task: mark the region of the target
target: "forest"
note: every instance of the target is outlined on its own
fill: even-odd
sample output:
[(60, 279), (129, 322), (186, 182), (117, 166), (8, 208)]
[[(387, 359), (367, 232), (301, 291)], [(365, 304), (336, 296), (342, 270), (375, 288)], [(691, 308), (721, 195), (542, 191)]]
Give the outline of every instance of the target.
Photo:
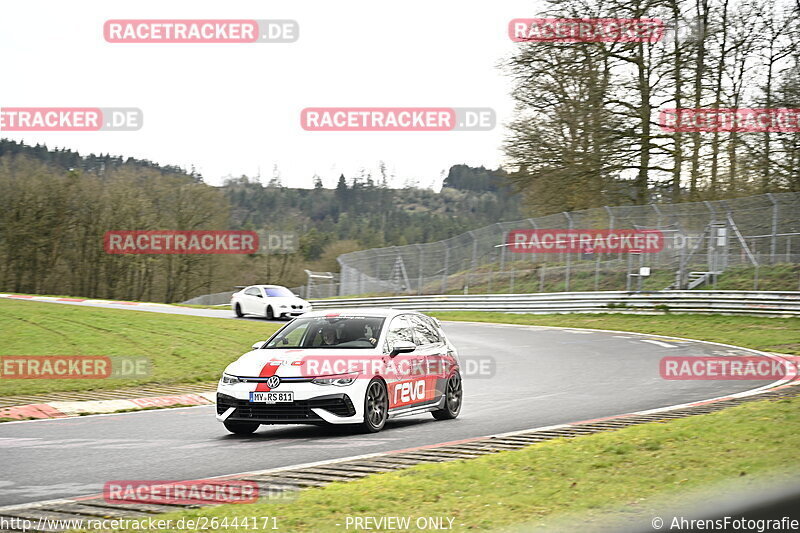
[[(274, 181), (263, 184), (256, 178), (243, 176), (226, 180), (222, 186), (208, 186), (196, 172), (136, 159), (94, 154), (84, 156), (69, 150), (27, 145), (0, 139), (0, 287), (2, 291), (150, 301), (179, 302), (200, 294), (230, 290), (233, 286), (260, 282), (296, 286), (305, 282), (304, 269), (338, 271), (337, 255), (355, 250), (441, 239), (500, 220), (512, 220), (522, 216), (518, 199), (499, 171), (453, 165), (440, 192), (410, 187), (395, 190), (387, 186), (385, 178), (375, 180), (370, 176), (340, 177), (336, 189), (323, 189), (320, 179), (310, 179), (310, 189), (288, 188)], [(283, 231), (297, 234), (296, 253), (237, 255), (118, 255), (105, 253), (102, 240), (106, 231), (135, 230), (224, 230), (228, 229)]]

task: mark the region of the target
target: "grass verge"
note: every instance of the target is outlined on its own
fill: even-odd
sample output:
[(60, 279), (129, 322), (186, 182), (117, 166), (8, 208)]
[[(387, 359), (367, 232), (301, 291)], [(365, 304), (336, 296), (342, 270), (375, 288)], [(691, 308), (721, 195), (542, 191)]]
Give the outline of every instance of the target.
[(272, 323), (186, 316), (128, 310), (95, 308), (28, 301), (0, 300), (0, 355), (82, 355), (144, 357), (149, 361), (149, 375), (132, 379), (0, 379), (0, 396), (53, 392), (113, 389), (151, 384), (177, 384), (216, 380), (226, 365), (248, 350), (255, 341), (267, 339), (280, 325)]
[(800, 355), (800, 318), (778, 318), (708, 315), (668, 315), (588, 314), (563, 314), (541, 315), (465, 311), (461, 312), (439, 312), (430, 314), (442, 320), (485, 322), (614, 330), (680, 337), (724, 343), (766, 351)]
[(361, 480), (302, 491), (297, 499), (289, 503), (264, 503), (209, 507), (162, 516), (171, 519), (205, 517), (232, 522), (235, 517), (275, 517), (280, 531), (343, 531), (348, 517), (409, 516), (413, 522), (419, 517), (442, 517), (446, 525), (451, 517), (454, 530), (494, 529), (526, 524), (526, 528), (547, 525), (579, 513), (582, 520), (603, 519), (649, 506), (729, 479), (757, 478), (761, 475), (787, 476), (800, 470), (800, 457), (796, 452), (800, 443), (800, 398), (782, 400), (753, 402), (711, 414), (637, 426), (571, 439), (559, 439), (472, 460), (430, 465), (421, 465), (399, 472), (373, 475)]

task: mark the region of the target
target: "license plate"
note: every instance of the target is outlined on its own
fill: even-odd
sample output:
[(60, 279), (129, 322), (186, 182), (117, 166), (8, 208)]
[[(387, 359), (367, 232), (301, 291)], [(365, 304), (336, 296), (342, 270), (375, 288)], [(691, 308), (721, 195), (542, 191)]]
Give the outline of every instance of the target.
[(293, 392), (249, 392), (250, 397), (249, 401), (252, 403), (264, 403), (269, 404), (293, 402)]

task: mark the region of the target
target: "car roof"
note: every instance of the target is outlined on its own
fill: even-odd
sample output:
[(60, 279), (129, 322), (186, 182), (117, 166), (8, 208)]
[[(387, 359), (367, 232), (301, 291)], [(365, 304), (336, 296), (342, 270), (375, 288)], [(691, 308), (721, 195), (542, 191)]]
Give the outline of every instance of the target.
[(354, 308), (328, 309), (311, 311), (304, 314), (303, 317), (322, 317), (336, 315), (344, 317), (355, 316), (393, 317), (400, 314), (422, 314), (416, 311), (402, 309), (380, 308)]
[(246, 287), (249, 288), (253, 287), (266, 288), (285, 288), (287, 287), (276, 285), (271, 285), (259, 284), (255, 284), (257, 285), (253, 285)]

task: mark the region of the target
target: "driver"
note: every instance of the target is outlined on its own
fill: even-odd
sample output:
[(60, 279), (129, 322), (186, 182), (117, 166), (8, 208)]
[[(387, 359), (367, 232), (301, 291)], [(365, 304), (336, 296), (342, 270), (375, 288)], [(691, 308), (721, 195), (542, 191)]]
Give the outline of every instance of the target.
[(336, 333), (334, 328), (330, 326), (324, 326), (321, 331), (322, 344), (326, 346), (331, 346), (336, 344)]

